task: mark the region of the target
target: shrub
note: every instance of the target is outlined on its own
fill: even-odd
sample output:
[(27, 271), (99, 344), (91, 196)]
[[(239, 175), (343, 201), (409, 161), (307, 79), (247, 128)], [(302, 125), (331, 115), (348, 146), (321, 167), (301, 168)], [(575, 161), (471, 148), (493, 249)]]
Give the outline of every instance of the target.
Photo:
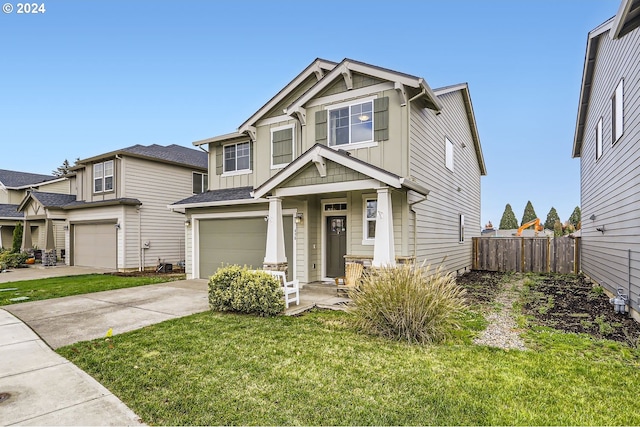
[(464, 296), (466, 291), (457, 285), (453, 276), (449, 273), (444, 274), (440, 268), (433, 272), (426, 266), (403, 265), (396, 267), (384, 267), (365, 274), (360, 286), (351, 293), (354, 305), (350, 310), (356, 327), (365, 332), (396, 340), (425, 344), (440, 342), (449, 336), (453, 330), (461, 326), (461, 313), (466, 307)]
[(217, 311), (231, 311), (266, 316), (276, 315), (284, 311), (285, 306), (281, 286), (278, 280), (269, 274), (261, 271), (252, 271), (237, 265), (220, 268), (209, 280), (209, 303), (212, 310)]
[(26, 262), (29, 257), (29, 254), (25, 252), (21, 252), (13, 253), (9, 251), (3, 251), (0, 255), (0, 268), (15, 268), (19, 267)]
[(16, 253), (20, 252), (21, 244), (22, 244), (23, 232), (23, 225), (21, 222), (17, 222), (13, 232), (12, 248), (11, 252)]

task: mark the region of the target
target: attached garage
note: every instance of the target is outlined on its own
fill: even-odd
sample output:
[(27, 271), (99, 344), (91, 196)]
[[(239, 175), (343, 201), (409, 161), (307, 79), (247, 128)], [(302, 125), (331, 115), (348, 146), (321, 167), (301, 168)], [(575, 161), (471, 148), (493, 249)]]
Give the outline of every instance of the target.
[(95, 223), (91, 224), (77, 224), (73, 226), (73, 264), (77, 266), (82, 266), (113, 269), (117, 269), (117, 230), (114, 223)]
[[(265, 255), (267, 230), (267, 224), (264, 219), (264, 215), (259, 217), (212, 219), (204, 219), (199, 221), (199, 277), (206, 278), (214, 274), (217, 269), (223, 265), (230, 264), (246, 265), (257, 269), (262, 267)], [(285, 234), (285, 251), (289, 265), (293, 266), (293, 216), (283, 216), (283, 223)], [(288, 274), (291, 275), (291, 267)]]

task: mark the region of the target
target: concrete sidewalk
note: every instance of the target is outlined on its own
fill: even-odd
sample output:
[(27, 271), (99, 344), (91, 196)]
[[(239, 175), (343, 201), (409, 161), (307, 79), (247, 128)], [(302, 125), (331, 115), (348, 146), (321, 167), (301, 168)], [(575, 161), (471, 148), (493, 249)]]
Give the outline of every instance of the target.
[(102, 274), (116, 271), (114, 270), (88, 267), (70, 266), (63, 265), (46, 267), (37, 264), (26, 268), (19, 268), (4, 270), (6, 271), (0, 273), (0, 283), (5, 283), (17, 281), (29, 280), (77, 275), (90, 274)]
[(141, 425), (139, 418), (115, 396), (93, 378), (65, 359), (58, 355), (22, 322), (6, 311), (0, 308), (0, 391), (0, 425)]

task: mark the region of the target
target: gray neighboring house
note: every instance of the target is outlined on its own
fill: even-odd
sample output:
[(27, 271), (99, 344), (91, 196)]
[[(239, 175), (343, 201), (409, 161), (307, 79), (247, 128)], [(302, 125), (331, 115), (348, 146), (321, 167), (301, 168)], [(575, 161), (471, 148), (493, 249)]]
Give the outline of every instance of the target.
[(174, 203), (169, 208), (186, 214), (186, 264), (189, 277), (207, 278), (225, 263), (244, 264), (259, 268), (286, 270), (289, 276), (303, 283), (327, 280), (345, 275), (345, 260), (376, 266), (425, 260), (435, 266), (444, 261), (445, 271), (463, 271), (472, 264), (472, 237), (480, 235), (480, 181), (486, 170), (467, 83), (432, 90), (423, 78), (348, 59), (338, 62), (316, 59), (234, 132), (193, 143), (209, 151), (209, 191)]
[(619, 288), (630, 295), (630, 304), (634, 318), (640, 319), (640, 193), (640, 0), (622, 0), (617, 14), (590, 32), (588, 36), (572, 156), (580, 158), (582, 227), (581, 264), (584, 273), (613, 294)]
[[(19, 205), (29, 191), (42, 189), (46, 191), (68, 193), (69, 187), (67, 180), (56, 176), (0, 169), (0, 248), (8, 249), (12, 247), (13, 237), (13, 233), (16, 223), (23, 220), (24, 214), (18, 211)], [(38, 245), (43, 245), (43, 234), (37, 225), (30, 229), (30, 235), (33, 241)]]
[[(43, 233), (38, 247), (45, 250), (54, 250), (60, 259), (64, 253), (64, 262), (69, 265), (96, 267), (124, 271), (157, 267), (159, 261), (176, 265), (184, 259), (184, 217), (165, 209), (169, 203), (207, 190), (207, 154), (201, 150), (175, 145), (163, 146), (154, 144), (148, 146), (136, 145), (77, 161), (66, 177), (70, 190), (65, 194), (43, 191), (31, 191), (22, 199), (18, 208), (26, 227), (37, 226)], [(36, 242), (25, 235), (23, 249), (34, 247)]]

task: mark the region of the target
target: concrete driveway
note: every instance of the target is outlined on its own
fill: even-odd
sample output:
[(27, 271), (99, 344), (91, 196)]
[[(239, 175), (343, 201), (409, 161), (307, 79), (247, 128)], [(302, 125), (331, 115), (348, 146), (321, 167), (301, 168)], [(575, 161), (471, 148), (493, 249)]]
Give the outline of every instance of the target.
[(54, 349), (78, 342), (104, 337), (110, 328), (114, 335), (172, 319), (208, 310), (207, 281), (203, 279), (170, 282), (60, 298), (9, 305), (3, 308), (27, 324), (48, 344)]

